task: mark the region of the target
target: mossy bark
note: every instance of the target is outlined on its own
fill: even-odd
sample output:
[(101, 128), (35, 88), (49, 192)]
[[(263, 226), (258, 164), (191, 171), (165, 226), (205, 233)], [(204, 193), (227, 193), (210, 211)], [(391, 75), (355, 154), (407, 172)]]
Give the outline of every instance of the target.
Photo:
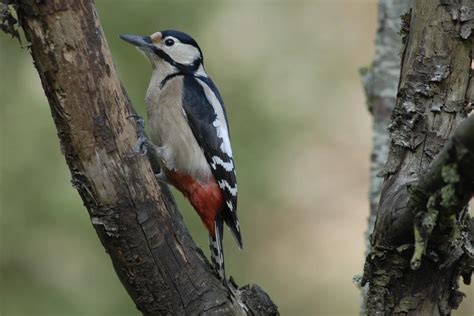
[[(384, 181), (374, 230), (371, 241), (372, 250), (366, 260), (363, 282), (368, 284), (366, 303), (367, 314), (447, 315), (461, 303), (462, 295), (458, 290), (458, 280), (461, 275), (470, 275), (472, 271), (470, 255), (466, 249), (472, 237), (471, 224), (463, 208), (472, 194), (472, 184), (466, 176), (473, 169), (465, 169), (458, 185), (446, 180), (441, 188), (431, 188), (425, 193), (421, 208), (415, 208), (420, 181), (430, 168), (434, 160), (441, 159), (438, 155), (461, 121), (465, 120), (474, 100), (474, 92), (472, 76), (473, 38), (472, 34), (474, 3), (468, 0), (455, 1), (441, 0), (415, 0), (406, 28), (406, 44), (402, 57), (402, 64), (396, 104), (389, 127), (391, 140), (389, 156), (384, 169)], [(447, 196), (446, 185), (464, 197), (449, 208), (454, 217), (442, 212), (441, 203)], [(417, 265), (412, 262), (414, 250), (421, 261)], [(414, 249), (415, 234), (420, 242)], [(453, 250), (450, 245), (460, 246)], [(464, 241), (456, 238), (463, 235)], [(451, 192), (451, 197), (459, 194)]]

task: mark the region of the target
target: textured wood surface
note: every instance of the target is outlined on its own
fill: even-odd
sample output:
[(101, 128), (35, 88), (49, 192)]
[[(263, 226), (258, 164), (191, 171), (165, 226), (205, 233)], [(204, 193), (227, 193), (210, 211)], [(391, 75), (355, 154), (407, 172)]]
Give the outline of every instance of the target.
[[(440, 216), (428, 242), (428, 248), (417, 270), (412, 269), (410, 263), (413, 253), (415, 217), (419, 217), (419, 210), (413, 207), (411, 189), (428, 170), (461, 121), (465, 120), (474, 100), (472, 75), (473, 37), (471, 33), (473, 24), (474, 1), (451, 1), (415, 0), (410, 17), (405, 17), (404, 29), (406, 44), (402, 56), (402, 65), (396, 105), (393, 111), (389, 128), (391, 140), (390, 152), (384, 170), (384, 181), (374, 230), (371, 241), (372, 251), (367, 257), (363, 283), (368, 284), (366, 311), (371, 315), (385, 314), (422, 315), (447, 315), (461, 303), (462, 295), (458, 290), (458, 280), (461, 275), (471, 274), (469, 252), (461, 246), (469, 244), (470, 224), (462, 206), (453, 207), (452, 214), (458, 214), (458, 221), (449, 228), (449, 216)], [(456, 189), (469, 191), (469, 185), (459, 185)], [(428, 194), (437, 195), (442, 193), (433, 188)], [(465, 173), (459, 176), (466, 179)], [(454, 250), (449, 245), (455, 245)]]
[(119, 80), (93, 1), (87, 0), (72, 0), (28, 1), (13, 1), (21, 26), (28, 41), (32, 56), (51, 108), (51, 113), (57, 128), (62, 150), (71, 172), (73, 185), (78, 190), (87, 209), (101, 242), (112, 260), (113, 265), (120, 279), (139, 310), (146, 315), (177, 314), (213, 314), (217, 313), (235, 315), (244, 313), (243, 306), (261, 305), (262, 297), (267, 298), (266, 314), (277, 314), (277, 310), (267, 295), (260, 289), (239, 303), (237, 299), (230, 299), (229, 294), (214, 275), (210, 264), (191, 238), (176, 207), (168, 188), (157, 183), (149, 163), (144, 156), (130, 157), (136, 138), (136, 124), (127, 118), (133, 111), (131, 104)]
[(368, 108), (373, 117), (372, 144), (369, 197), (370, 211), (366, 235), (367, 245), (367, 251), (370, 251), (369, 237), (372, 233), (374, 225), (383, 182), (382, 172), (388, 157), (390, 142), (388, 127), (390, 120), (391, 114), (395, 106), (401, 65), (401, 52), (403, 48), (402, 37), (400, 33), (402, 21), (401, 16), (408, 13), (412, 6), (413, 0), (380, 0), (378, 6), (378, 26), (375, 47), (375, 55), (371, 67), (361, 70), (362, 79), (366, 94)]

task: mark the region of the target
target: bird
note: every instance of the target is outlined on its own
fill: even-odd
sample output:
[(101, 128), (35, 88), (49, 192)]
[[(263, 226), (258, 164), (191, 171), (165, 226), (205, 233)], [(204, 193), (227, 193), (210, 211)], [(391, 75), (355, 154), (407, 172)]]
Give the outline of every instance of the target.
[(223, 243), (223, 226), (227, 225), (239, 248), (243, 248), (240, 225), (237, 214), (237, 186), (235, 166), (231, 145), (228, 122), (223, 100), (215, 84), (205, 71), (202, 51), (197, 42), (188, 34), (174, 30), (163, 30), (147, 36), (133, 35), (120, 35), (121, 39), (137, 47), (151, 62), (152, 74), (145, 98), (149, 131), (149, 138), (145, 135), (143, 118), (134, 115), (139, 125), (138, 132), (138, 140), (134, 147), (136, 153), (149, 150), (157, 155), (161, 171), (155, 175), (158, 180), (172, 185), (185, 196), (196, 211), (208, 232), (211, 258), (217, 277), (226, 285)]

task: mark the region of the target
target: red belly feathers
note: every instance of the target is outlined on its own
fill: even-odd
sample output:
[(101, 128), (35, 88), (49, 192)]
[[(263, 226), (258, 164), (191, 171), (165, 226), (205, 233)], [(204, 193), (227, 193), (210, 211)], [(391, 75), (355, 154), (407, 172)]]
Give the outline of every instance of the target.
[(224, 200), (222, 193), (215, 180), (212, 176), (207, 182), (203, 183), (186, 174), (178, 172), (174, 170), (168, 170), (167, 175), (168, 180), (180, 191), (186, 196), (200, 217), (202, 221), (211, 235), (215, 237), (215, 232), (214, 221), (217, 215), (221, 210), (223, 206)]

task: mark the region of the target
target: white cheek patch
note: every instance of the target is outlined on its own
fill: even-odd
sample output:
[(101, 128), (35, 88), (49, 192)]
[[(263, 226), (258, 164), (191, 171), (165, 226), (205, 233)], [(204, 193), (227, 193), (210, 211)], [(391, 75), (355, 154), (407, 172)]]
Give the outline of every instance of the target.
[(170, 47), (164, 46), (163, 49), (172, 59), (178, 63), (183, 64), (192, 64), (196, 60), (200, 58), (200, 54), (199, 50), (195, 47), (191, 45), (176, 42), (176, 44)]

